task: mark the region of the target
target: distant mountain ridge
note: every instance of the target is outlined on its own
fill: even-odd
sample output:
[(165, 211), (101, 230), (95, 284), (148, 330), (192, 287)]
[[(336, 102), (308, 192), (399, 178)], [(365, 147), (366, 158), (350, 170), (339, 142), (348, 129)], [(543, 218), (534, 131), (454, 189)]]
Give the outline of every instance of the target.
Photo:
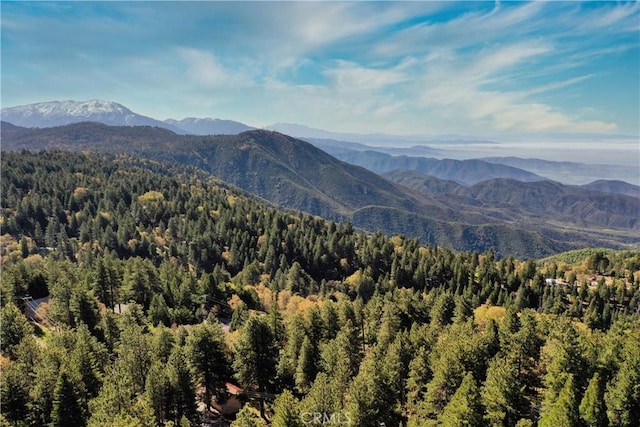
[(394, 181), (427, 195), (432, 196), (450, 206), (489, 206), (502, 209), (498, 211), (500, 216), (511, 221), (525, 221), (534, 217), (541, 221), (561, 221), (566, 223), (587, 224), (634, 229), (640, 229), (640, 198), (594, 190), (589, 186), (571, 186), (548, 180), (532, 182), (522, 182), (511, 179), (501, 178), (482, 182), (469, 186), (460, 185), (452, 181), (444, 181), (417, 171), (396, 170), (383, 175)]
[(599, 180), (615, 180), (622, 181), (636, 185), (640, 185), (640, 169), (638, 165), (634, 166), (615, 165), (605, 164), (587, 164), (563, 161), (551, 161), (532, 158), (524, 158), (510, 156), (506, 157), (483, 157), (481, 160), (492, 163), (506, 165), (526, 170), (554, 180), (568, 184), (583, 185), (595, 181), (597, 176)]
[(236, 135), (214, 136), (181, 136), (167, 130), (153, 127), (113, 127), (95, 123), (79, 123), (61, 127), (45, 129), (30, 129), (2, 126), (2, 150), (39, 149), (93, 150), (130, 154), (157, 160), (166, 160), (196, 166), (227, 182), (280, 206), (305, 211), (331, 219), (350, 220), (356, 226), (366, 230), (405, 234), (421, 238), (423, 242), (434, 243), (460, 250), (485, 250), (491, 248), (499, 255), (513, 254), (520, 257), (533, 258), (577, 247), (598, 246), (617, 248), (639, 247), (640, 242), (640, 226), (636, 223), (640, 214), (640, 200), (624, 196), (613, 197), (598, 192), (600, 205), (586, 218), (561, 214), (551, 222), (552, 213), (527, 217), (500, 201), (485, 203), (463, 196), (450, 195), (436, 197), (392, 182), (366, 169), (340, 161), (306, 142), (274, 132), (257, 130)]
[[(446, 149), (453, 145), (464, 148), (468, 144), (499, 144), (485, 139), (458, 135), (392, 135), (380, 133), (361, 134), (333, 132), (292, 123), (277, 123), (266, 128), (305, 140), (338, 158), (353, 164), (364, 166), (378, 173), (405, 167), (396, 159), (383, 165), (380, 159), (368, 159), (366, 155), (352, 153), (370, 151), (394, 156), (425, 157), (435, 159), (451, 158), (455, 159), (472, 157), (464, 154), (466, 149)], [(102, 123), (112, 126), (150, 126), (168, 129), (178, 134), (201, 135), (234, 135), (256, 128), (240, 122), (215, 118), (192, 118), (159, 120), (138, 114), (119, 103), (99, 100), (83, 101), (55, 101), (5, 108), (1, 109), (0, 120), (24, 127), (52, 127), (85, 121)], [(596, 180), (618, 180), (640, 185), (640, 171), (637, 166), (621, 165), (599, 165), (549, 161), (537, 159), (526, 159), (515, 157), (488, 157), (479, 160), (523, 170), (538, 176), (542, 179), (550, 179), (569, 184), (583, 185)], [(417, 169), (437, 176), (443, 179), (453, 179), (460, 183), (467, 184), (495, 178), (505, 177), (528, 181), (536, 179), (504, 170), (498, 173), (486, 166), (473, 172), (470, 165), (454, 173), (449, 164), (434, 171), (434, 167)], [(487, 176), (482, 176), (482, 169), (486, 172)]]
[(93, 99), (88, 101), (54, 101), (6, 108), (2, 109), (0, 114), (3, 121), (9, 122), (17, 126), (42, 128), (59, 126), (82, 122), (97, 122), (115, 126), (152, 126), (166, 128), (179, 133), (180, 129), (169, 124), (152, 118), (135, 113), (126, 107), (118, 103)]
[(226, 120), (214, 118), (197, 118), (189, 117), (180, 120), (170, 119), (165, 120), (165, 123), (180, 129), (186, 134), (195, 135), (235, 135), (246, 131), (255, 130), (255, 128), (240, 122), (230, 120)]
[(594, 191), (598, 191), (607, 193), (627, 195), (633, 197), (640, 198), (640, 186), (630, 184), (626, 182), (617, 180), (598, 180), (591, 183), (581, 186), (587, 188)]
[(374, 151), (392, 155), (427, 156), (442, 156), (442, 151), (429, 146), (421, 145), (417, 145), (406, 147), (379, 146), (375, 147), (360, 143), (327, 139), (301, 137), (300, 139), (304, 140), (335, 156), (340, 154), (344, 155), (350, 152)]
[(150, 126), (168, 129), (178, 134), (208, 135), (227, 134), (236, 134), (256, 128), (235, 121), (209, 118), (185, 118), (181, 120), (168, 119), (163, 121), (135, 113), (119, 103), (94, 99), (87, 101), (54, 101), (4, 108), (0, 112), (1, 120), (19, 126), (29, 128), (43, 128), (54, 127), (83, 122), (95, 122), (113, 126)]
[(272, 130), (306, 140), (314, 140), (312, 139), (342, 141), (350, 143), (360, 143), (370, 145), (375, 150), (378, 146), (391, 145), (399, 145), (403, 146), (412, 145), (422, 145), (432, 143), (464, 144), (472, 142), (476, 143), (480, 142), (492, 144), (496, 141), (489, 141), (485, 139), (452, 134), (438, 135), (397, 135), (381, 133), (368, 133), (364, 134), (343, 132), (337, 132), (314, 128), (300, 124), (294, 123), (277, 123), (264, 127), (268, 130)]
[(337, 157), (349, 163), (364, 167), (377, 173), (384, 173), (399, 169), (414, 170), (442, 179), (454, 181), (460, 184), (471, 185), (486, 180), (498, 178), (509, 178), (525, 182), (541, 181), (546, 179), (528, 171), (505, 165), (491, 163), (476, 159), (466, 160), (440, 159), (409, 156), (395, 156), (375, 151), (329, 151)]

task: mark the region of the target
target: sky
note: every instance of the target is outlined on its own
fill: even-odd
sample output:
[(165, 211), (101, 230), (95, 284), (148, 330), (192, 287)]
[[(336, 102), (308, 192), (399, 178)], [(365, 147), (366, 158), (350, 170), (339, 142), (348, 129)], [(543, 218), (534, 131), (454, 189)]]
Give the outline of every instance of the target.
[(212, 117), (235, 120), (259, 127), (278, 122), (296, 123), (341, 132), (429, 135), (449, 134), (512, 138), (548, 135), (625, 135), (637, 141), (640, 136), (640, 3), (632, 2), (378, 2), (1, 2), (1, 107), (48, 101), (101, 99), (118, 102), (136, 112), (155, 118)]

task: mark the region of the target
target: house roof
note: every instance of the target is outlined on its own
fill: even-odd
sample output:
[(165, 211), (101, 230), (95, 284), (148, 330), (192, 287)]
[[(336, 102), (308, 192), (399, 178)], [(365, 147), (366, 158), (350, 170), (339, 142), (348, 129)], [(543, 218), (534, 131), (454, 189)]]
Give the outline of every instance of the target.
[(228, 393), (232, 394), (233, 395), (238, 395), (242, 393), (243, 391), (244, 390), (240, 387), (236, 385), (229, 382), (226, 382), (225, 385)]

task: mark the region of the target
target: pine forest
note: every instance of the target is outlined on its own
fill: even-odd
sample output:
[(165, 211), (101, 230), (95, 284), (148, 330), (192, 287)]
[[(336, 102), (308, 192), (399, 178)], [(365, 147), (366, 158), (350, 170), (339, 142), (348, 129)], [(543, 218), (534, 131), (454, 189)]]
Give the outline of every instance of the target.
[(337, 425), (365, 427), (386, 426), (538, 426), (542, 427), (637, 426), (640, 418), (640, 251), (583, 248), (541, 259), (523, 259), (486, 252), (457, 252), (401, 235), (367, 233), (350, 224), (283, 209), (221, 181), (195, 167), (125, 155), (54, 151), (2, 152), (1, 261), (1, 424), (8, 426), (264, 426), (291, 427)]

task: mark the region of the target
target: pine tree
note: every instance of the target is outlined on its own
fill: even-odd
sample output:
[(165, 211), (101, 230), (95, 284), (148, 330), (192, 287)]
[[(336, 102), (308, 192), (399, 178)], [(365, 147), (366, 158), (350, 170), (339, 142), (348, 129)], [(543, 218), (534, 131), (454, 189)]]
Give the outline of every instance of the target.
[[(149, 342), (149, 337), (144, 332), (142, 327), (135, 324), (127, 324), (123, 329), (120, 335), (120, 341), (117, 350), (119, 355), (119, 359), (122, 363), (122, 367), (127, 370), (137, 392), (141, 394), (144, 392), (146, 377), (151, 364), (151, 346)], [(130, 318), (132, 322), (137, 316), (131, 309), (124, 316), (131, 315), (131, 317), (121, 317), (120, 321), (126, 321)]]
[(249, 405), (246, 405), (237, 413), (236, 418), (231, 425), (231, 427), (267, 427), (267, 424), (260, 418), (250, 409)]
[(418, 419), (424, 422), (424, 418), (419, 412), (420, 403), (423, 402), (425, 394), (427, 390), (427, 384), (431, 374), (427, 357), (427, 350), (422, 346), (417, 352), (415, 356), (411, 361), (409, 367), (409, 372), (406, 386), (407, 412), (410, 421), (415, 420), (417, 424)]
[(379, 368), (378, 356), (373, 351), (367, 355), (363, 361), (358, 374), (354, 379), (348, 391), (349, 399), (344, 411), (349, 414), (353, 426), (375, 426), (381, 421), (381, 417), (385, 405), (390, 405), (390, 403), (385, 401), (385, 396), (382, 389), (382, 379)]
[(120, 415), (133, 414), (133, 409), (136, 392), (134, 384), (129, 371), (124, 365), (124, 361), (118, 360), (108, 369), (104, 379), (103, 385), (97, 397), (88, 402), (91, 415), (89, 422), (89, 426), (116, 425), (115, 419)]
[(604, 389), (600, 375), (597, 371), (590, 381), (580, 404), (579, 409), (580, 416), (586, 425), (590, 427), (602, 427), (607, 425), (606, 411), (604, 403)]
[(169, 413), (173, 397), (172, 389), (166, 373), (165, 366), (161, 361), (154, 361), (149, 370), (146, 380), (144, 397), (153, 411), (156, 421), (159, 425), (163, 425), (170, 417)]
[(483, 414), (484, 410), (481, 403), (480, 392), (471, 373), (467, 373), (463, 379), (462, 383), (438, 418), (440, 425), (447, 427), (470, 426), (474, 427), (483, 425)]
[(86, 408), (88, 400), (96, 396), (102, 385), (102, 370), (107, 358), (106, 348), (93, 337), (92, 337), (86, 325), (82, 324), (77, 328), (75, 337), (76, 341), (72, 352), (71, 352), (68, 365), (69, 373), (73, 380), (82, 385), (83, 391), (81, 401)]
[(266, 320), (255, 316), (250, 317), (242, 329), (236, 345), (235, 357), (233, 365), (237, 378), (244, 387), (255, 387), (262, 391), (268, 391), (272, 390), (276, 374), (276, 363), (278, 351), (272, 331)]
[(294, 314), (285, 321), (285, 334), (286, 336), (284, 348), (280, 353), (280, 357), (277, 370), (278, 378), (284, 385), (293, 387), (295, 383), (295, 375), (298, 364), (298, 357), (302, 343), (306, 334), (302, 317), (298, 314)]
[(197, 382), (204, 386), (204, 401), (208, 408), (210, 406), (212, 397), (220, 395), (224, 392), (226, 380), (230, 377), (230, 364), (224, 337), (224, 332), (219, 324), (213, 325), (207, 322), (194, 327), (187, 338), (185, 346), (185, 350), (188, 360)]
[(171, 323), (171, 321), (168, 307), (162, 294), (154, 294), (151, 300), (150, 306), (148, 312), (148, 316), (151, 323), (155, 326), (161, 324), (168, 327)]
[(560, 426), (567, 427), (576, 427), (580, 425), (579, 418), (577, 401), (576, 400), (573, 375), (567, 373), (564, 384), (556, 400), (549, 406), (543, 405), (541, 412), (541, 417), (538, 424), (539, 427), (556, 427)]
[(28, 371), (23, 364), (16, 362), (12, 362), (2, 368), (2, 380), (0, 383), (0, 401), (2, 404), (2, 414), (7, 420), (12, 422), (17, 426), (19, 421), (25, 421), (28, 413), (29, 391)]
[(77, 390), (68, 374), (64, 370), (60, 372), (53, 393), (53, 408), (51, 416), (52, 426), (59, 427), (77, 426), (81, 427), (86, 424), (85, 415)]
[(188, 367), (187, 359), (182, 348), (177, 346), (173, 348), (167, 363), (166, 372), (172, 390), (173, 398), (171, 403), (170, 412), (172, 418), (176, 423), (184, 417), (189, 420), (193, 420), (197, 419), (195, 395), (196, 395), (194, 385)]
[(306, 424), (317, 425), (321, 423), (310, 420), (311, 414), (326, 414), (329, 416), (340, 413), (342, 409), (343, 399), (343, 390), (349, 384), (342, 384), (335, 378), (330, 378), (326, 373), (319, 373), (309, 391), (300, 404), (300, 413)]
[(12, 358), (15, 357), (15, 350), (24, 337), (31, 333), (32, 329), (23, 313), (12, 303), (7, 303), (0, 310), (0, 341), (2, 344), (2, 353)]
[(628, 334), (625, 344), (623, 354), (624, 360), (620, 366), (619, 370), (615, 376), (610, 382), (605, 397), (605, 401), (607, 408), (607, 413), (610, 423), (614, 425), (625, 426), (633, 426), (640, 418), (640, 337), (636, 330)]
[(298, 363), (295, 376), (295, 380), (296, 388), (302, 393), (306, 392), (311, 384), (314, 380), (317, 373), (317, 368), (314, 359), (314, 349), (308, 337), (305, 337), (302, 344), (298, 358)]
[(167, 327), (160, 325), (153, 330), (152, 347), (152, 352), (153, 358), (162, 362), (163, 363), (167, 363), (175, 345), (175, 338), (172, 331)]
[(553, 325), (546, 343), (542, 349), (540, 359), (546, 372), (543, 377), (543, 384), (545, 388), (542, 404), (542, 412), (554, 407), (559, 398), (559, 394), (566, 385), (567, 376), (571, 375), (572, 390), (581, 390), (586, 388), (590, 374), (585, 357), (586, 353), (583, 338), (578, 332), (570, 319), (563, 317), (557, 317)]
[(271, 426), (276, 427), (301, 427), (304, 425), (302, 421), (298, 407), (299, 403), (298, 401), (289, 390), (286, 390), (278, 396), (274, 403), (274, 413)]
[(490, 363), (486, 375), (486, 380), (481, 392), (482, 398), (482, 402), (486, 409), (486, 419), (491, 424), (510, 425), (516, 422), (520, 417), (522, 410), (523, 403), (522, 392), (522, 387), (519, 380), (519, 374), (517, 366), (511, 358), (495, 358)]

